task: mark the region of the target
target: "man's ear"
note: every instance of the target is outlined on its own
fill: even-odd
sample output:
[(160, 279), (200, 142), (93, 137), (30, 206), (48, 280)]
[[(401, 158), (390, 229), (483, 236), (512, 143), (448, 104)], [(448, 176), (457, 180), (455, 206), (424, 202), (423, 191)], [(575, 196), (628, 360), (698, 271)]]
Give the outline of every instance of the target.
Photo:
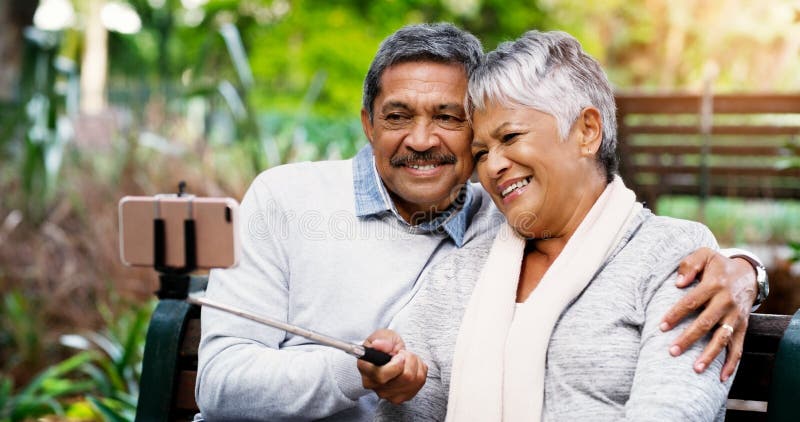
[(372, 132), (373, 126), (370, 118), (369, 113), (365, 108), (362, 108), (361, 113), (361, 118), (362, 128), (364, 132), (365, 136), (366, 136), (370, 143), (372, 143)]
[(581, 154), (588, 156), (595, 156), (601, 145), (602, 141), (602, 118), (598, 109), (590, 106), (583, 109), (578, 119), (580, 138), (579, 143)]

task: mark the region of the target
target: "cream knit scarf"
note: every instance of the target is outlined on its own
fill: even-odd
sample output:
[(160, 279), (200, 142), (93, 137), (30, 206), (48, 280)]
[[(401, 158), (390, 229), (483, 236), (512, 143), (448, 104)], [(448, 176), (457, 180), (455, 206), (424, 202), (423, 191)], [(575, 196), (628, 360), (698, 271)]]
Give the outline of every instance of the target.
[(524, 304), (515, 313), (517, 288), (525, 244), (525, 240), (506, 223), (499, 231), (466, 310), (456, 343), (448, 403), (447, 421), (538, 421), (542, 418), (546, 353), (553, 326), (572, 301), (588, 284), (622, 238), (630, 221), (641, 209), (641, 204), (635, 202), (635, 195), (617, 176), (606, 188)]

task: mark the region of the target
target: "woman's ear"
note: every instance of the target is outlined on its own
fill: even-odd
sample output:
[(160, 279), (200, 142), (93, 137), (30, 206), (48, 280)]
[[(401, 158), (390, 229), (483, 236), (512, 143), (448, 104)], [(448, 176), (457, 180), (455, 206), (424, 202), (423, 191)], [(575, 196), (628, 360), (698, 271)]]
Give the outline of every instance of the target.
[(580, 136), (579, 143), (581, 154), (589, 156), (595, 156), (602, 142), (602, 118), (598, 109), (590, 106), (583, 109), (578, 119)]

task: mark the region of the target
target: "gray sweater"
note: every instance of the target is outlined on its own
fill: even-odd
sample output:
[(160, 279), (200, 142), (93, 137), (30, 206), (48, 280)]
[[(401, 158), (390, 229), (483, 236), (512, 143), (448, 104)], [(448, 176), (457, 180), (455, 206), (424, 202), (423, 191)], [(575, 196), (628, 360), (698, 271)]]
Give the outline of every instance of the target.
[[(705, 226), (697, 223), (652, 215), (647, 209), (639, 215), (637, 224), (625, 237), (586, 289), (562, 314), (554, 329), (548, 348), (545, 379), (544, 420), (639, 421), (702, 421), (724, 419), (724, 406), (731, 381), (722, 384), (718, 378), (725, 356), (719, 355), (702, 375), (692, 370), (693, 363), (710, 339), (704, 338), (679, 357), (671, 357), (668, 352), (670, 343), (690, 322), (685, 321), (672, 331), (662, 333), (658, 327), (663, 315), (686, 291), (675, 288), (676, 267), (683, 257), (700, 247), (717, 248), (715, 239)], [(451, 373), (451, 364), (461, 319), (492, 243), (492, 239), (483, 239), (455, 252), (429, 270), (412, 302), (393, 320), (393, 327), (401, 333), (409, 350), (419, 355), (429, 366), (428, 378), (424, 387), (414, 399), (398, 407), (381, 400), (377, 416), (378, 420), (444, 420)]]

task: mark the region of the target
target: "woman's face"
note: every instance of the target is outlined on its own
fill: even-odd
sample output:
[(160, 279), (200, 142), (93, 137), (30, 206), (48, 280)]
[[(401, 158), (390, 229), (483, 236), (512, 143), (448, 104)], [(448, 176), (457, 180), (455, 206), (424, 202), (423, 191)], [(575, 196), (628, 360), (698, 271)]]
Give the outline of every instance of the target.
[(595, 108), (585, 108), (572, 127), (566, 141), (560, 141), (556, 120), (553, 116), (525, 106), (510, 108), (489, 103), (485, 110), (475, 112), (473, 116), (473, 136), (472, 151), (481, 185), (489, 192), (497, 206), (512, 226), (522, 235), (529, 238), (547, 238), (567, 235), (574, 231), (599, 195), (598, 186), (605, 186), (605, 178), (597, 165), (595, 157), (600, 140), (599, 114)]

